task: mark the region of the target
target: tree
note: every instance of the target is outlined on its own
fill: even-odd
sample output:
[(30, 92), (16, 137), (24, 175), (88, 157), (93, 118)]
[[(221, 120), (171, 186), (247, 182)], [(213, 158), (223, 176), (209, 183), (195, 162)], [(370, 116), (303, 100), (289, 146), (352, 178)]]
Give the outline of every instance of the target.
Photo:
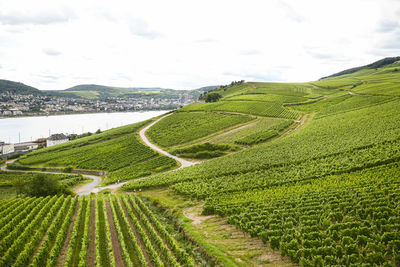
[(37, 197), (50, 195), (71, 194), (72, 192), (65, 186), (60, 184), (58, 180), (54, 177), (43, 174), (35, 174), (31, 179), (27, 180), (18, 179), (15, 183), (16, 188), (18, 194), (22, 193), (31, 196), (37, 196)]
[(218, 94), (220, 93), (213, 92), (212, 93), (208, 93), (205, 98), (205, 102), (209, 103), (212, 102), (217, 102), (221, 97), (222, 99), (222, 95)]

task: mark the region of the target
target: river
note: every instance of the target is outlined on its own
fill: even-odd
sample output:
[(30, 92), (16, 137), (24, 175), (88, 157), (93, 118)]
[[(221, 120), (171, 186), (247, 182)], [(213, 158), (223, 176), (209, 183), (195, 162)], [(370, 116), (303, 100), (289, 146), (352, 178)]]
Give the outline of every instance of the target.
[(129, 124), (146, 120), (168, 112), (169, 111), (144, 111), (142, 112), (106, 113), (76, 114), (66, 115), (44, 116), (26, 117), (6, 118), (0, 119), (0, 141), (11, 143), (16, 143), (20, 142), (33, 141), (39, 138), (47, 137), (52, 134), (58, 133), (71, 134), (80, 134), (86, 132), (94, 132), (99, 129), (102, 131)]

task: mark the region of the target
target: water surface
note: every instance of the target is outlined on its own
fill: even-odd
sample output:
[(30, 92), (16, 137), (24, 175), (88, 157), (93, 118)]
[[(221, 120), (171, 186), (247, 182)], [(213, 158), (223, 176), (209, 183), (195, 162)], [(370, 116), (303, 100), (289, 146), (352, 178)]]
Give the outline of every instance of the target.
[(43, 116), (31, 117), (4, 118), (0, 120), (0, 141), (15, 143), (35, 140), (39, 138), (47, 137), (52, 134), (58, 133), (71, 134), (80, 134), (86, 132), (94, 132), (100, 129), (101, 131), (129, 124), (146, 120), (168, 112), (169, 111), (144, 111), (142, 112), (110, 113), (74, 114), (70, 115)]

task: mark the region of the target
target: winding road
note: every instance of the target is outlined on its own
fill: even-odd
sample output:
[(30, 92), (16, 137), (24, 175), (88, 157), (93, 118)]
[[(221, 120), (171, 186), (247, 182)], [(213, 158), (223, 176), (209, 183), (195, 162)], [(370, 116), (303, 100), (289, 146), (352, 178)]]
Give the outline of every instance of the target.
[[(125, 181), (117, 184), (113, 184), (105, 186), (98, 186), (101, 181), (101, 177), (92, 175), (81, 174), (85, 177), (94, 180), (90, 183), (83, 185), (76, 190), (76, 194), (80, 196), (87, 195), (91, 193), (97, 193), (105, 189), (109, 189), (113, 190), (117, 189), (125, 184), (130, 181)], [(156, 120), (139, 131), (139, 135), (143, 142), (152, 149), (166, 156), (170, 157), (174, 159), (180, 163), (180, 167), (175, 170), (188, 167), (196, 164), (199, 162), (191, 162), (175, 156), (160, 148), (154, 144), (149, 141), (145, 134), (148, 129), (158, 122), (171, 114), (168, 114)], [(26, 173), (43, 173), (62, 174), (66, 173), (56, 172), (37, 171), (21, 170), (8, 170), (6, 165), (1, 167), (1, 171), (14, 171)], [(6, 164), (11, 164), (17, 159), (13, 159), (6, 162)]]
[(172, 115), (170, 114), (167, 115), (160, 118), (148, 125), (139, 132), (140, 137), (145, 144), (154, 150), (155, 150), (160, 153), (174, 159), (180, 163), (182, 165), (177, 169), (188, 167), (197, 164), (197, 162), (191, 162), (183, 159), (176, 156), (172, 155), (166, 151), (160, 148), (149, 141), (145, 134), (148, 129), (158, 122), (166, 117)]
[[(139, 135), (143, 142), (152, 149), (164, 155), (174, 159), (180, 163), (180, 167), (176, 169), (170, 170), (173, 171), (179, 169), (188, 167), (196, 164), (199, 162), (191, 162), (175, 156), (162, 149), (149, 141), (149, 140), (145, 134), (150, 127), (157, 123), (161, 120), (172, 114), (169, 114), (159, 118), (145, 127), (139, 131)], [(119, 188), (125, 184), (130, 181), (123, 181), (125, 182), (121, 182), (118, 184), (113, 184), (105, 186), (99, 187), (94, 186), (91, 192), (96, 193), (100, 192), (102, 190), (106, 189), (115, 190)], [(136, 178), (135, 180), (139, 179), (143, 179), (141, 178)]]
[[(83, 177), (92, 179), (93, 181), (90, 183), (83, 185), (76, 190), (76, 194), (80, 196), (85, 195), (89, 195), (92, 191), (101, 181), (101, 177), (92, 175), (88, 175), (82, 174)], [(1, 167), (2, 172), (3, 171), (21, 172), (24, 173), (39, 173), (58, 174), (65, 174), (67, 173), (57, 172), (35, 171), (33, 170), (11, 170), (7, 169), (7, 165), (5, 165)], [(10, 164), (14, 162), (16, 159), (8, 161), (7, 160), (6, 164)]]

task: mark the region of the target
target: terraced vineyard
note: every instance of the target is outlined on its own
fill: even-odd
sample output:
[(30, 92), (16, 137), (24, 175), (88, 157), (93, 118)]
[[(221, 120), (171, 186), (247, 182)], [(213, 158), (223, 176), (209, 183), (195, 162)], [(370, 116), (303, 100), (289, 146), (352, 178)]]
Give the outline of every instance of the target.
[(122, 181), (148, 175), (166, 170), (171, 169), (177, 166), (175, 160), (162, 156), (142, 143), (139, 139), (138, 134), (139, 129), (150, 122), (146, 121), (129, 125), (103, 132), (102, 133), (79, 139), (63, 144), (36, 151), (28, 155), (21, 158), (17, 163), (25, 166), (52, 168), (54, 167), (63, 168), (106, 171), (108, 175), (105, 184), (114, 183), (118, 180)]
[(260, 191), (248, 191), (239, 195), (226, 194), (215, 197), (206, 204), (204, 213), (217, 213), (223, 216), (230, 215), (228, 221), (254, 236), (258, 236), (273, 248), (280, 249), (282, 257), (286, 255), (295, 263), (299, 263), (303, 266), (327, 265), (358, 266), (363, 263), (373, 266), (379, 266), (385, 264), (389, 266), (398, 266), (400, 262), (400, 211), (398, 207), (400, 199), (400, 167), (398, 163), (366, 170), (349, 174), (328, 177), (294, 185), (286, 185)]
[[(221, 250), (211, 239), (248, 238), (240, 230), (245, 232), (258, 241), (275, 265), (279, 265), (287, 260), (302, 266), (400, 266), (400, 82), (399, 62), (376, 68), (363, 68), (310, 83), (285, 84), (281, 83), (242, 83), (212, 90), (222, 95), (221, 101), (206, 104), (196, 103), (185, 107), (160, 121), (150, 128), (148, 135), (152, 141), (178, 155), (193, 156), (197, 153), (220, 151), (222, 156), (185, 168), (169, 172), (157, 173), (176, 167), (175, 161), (152, 151), (138, 140), (137, 132), (145, 123), (128, 126), (108, 133), (33, 153), (21, 159), (19, 163), (36, 166), (68, 166), (109, 171), (106, 183), (149, 176), (144, 178), (130, 181), (121, 188), (126, 191), (140, 191), (158, 204), (166, 206), (161, 219), (137, 194), (111, 195), (104, 194), (79, 198), (58, 196), (42, 198), (17, 198), (0, 201), (0, 266), (200, 266), (213, 264), (219, 261), (235, 266), (244, 266), (242, 259), (229, 256), (231, 245), (226, 243)], [(171, 216), (179, 218), (175, 223), (189, 232), (191, 245), (181, 242), (181, 231), (175, 238), (166, 225)], [(196, 208), (204, 215), (219, 215), (225, 218), (237, 234), (220, 234), (230, 226), (207, 222), (225, 219), (215, 216), (205, 217), (193, 212)], [(257, 258), (250, 248), (242, 248), (240, 252), (248, 258)], [(193, 253), (188, 249), (198, 241), (202, 250)], [(198, 261), (198, 254), (205, 254), (210, 261)], [(301, 116), (301, 121), (295, 122)]]
[[(292, 84), (292, 97), (310, 97), (318, 100), (299, 103), (287, 108), (307, 114), (309, 119), (304, 126), (290, 134), (267, 143), (198, 165), (171, 173), (160, 174), (145, 180), (131, 182), (124, 186), (125, 191), (137, 188), (168, 187), (177, 193), (204, 200), (203, 215), (217, 214), (229, 217), (227, 221), (253, 236), (261, 239), (267, 246), (280, 250), (281, 257), (289, 257), (292, 262), (304, 266), (400, 266), (400, 212), (399, 208), (400, 194), (400, 128), (399, 73), (394, 71), (400, 64), (396, 63), (378, 70), (362, 70), (344, 77), (340, 76), (301, 86)], [(264, 101), (271, 97), (267, 94), (291, 95), (291, 90), (286, 86), (275, 84), (248, 83), (230, 92), (222, 92), (232, 105), (247, 99), (255, 103), (255, 93), (262, 94), (260, 99)], [(219, 110), (225, 104), (221, 103), (188, 106), (185, 110)], [(257, 140), (257, 133), (242, 138), (242, 140)], [(268, 136), (268, 131), (263, 131), (264, 136)]]
[(58, 196), (42, 198), (22, 198), (0, 201), (0, 266), (162, 266), (194, 266), (193, 258), (184, 250), (180, 244), (157, 218), (148, 206), (138, 197), (134, 195), (103, 195), (105, 196), (75, 198), (71, 197)]
[(206, 136), (210, 134), (238, 124), (250, 121), (252, 118), (248, 116), (233, 114), (203, 113), (205, 112), (179, 112), (165, 118), (149, 129), (148, 134), (149, 138), (155, 143), (161, 146), (167, 147), (180, 144)]
[(220, 101), (215, 103), (199, 104), (195, 103), (184, 107), (181, 111), (223, 111), (256, 115), (268, 117), (284, 118), (289, 119), (295, 119), (299, 117), (299, 115), (297, 112), (288, 110), (283, 107), (281, 103), (275, 102), (253, 101), (243, 101)]

